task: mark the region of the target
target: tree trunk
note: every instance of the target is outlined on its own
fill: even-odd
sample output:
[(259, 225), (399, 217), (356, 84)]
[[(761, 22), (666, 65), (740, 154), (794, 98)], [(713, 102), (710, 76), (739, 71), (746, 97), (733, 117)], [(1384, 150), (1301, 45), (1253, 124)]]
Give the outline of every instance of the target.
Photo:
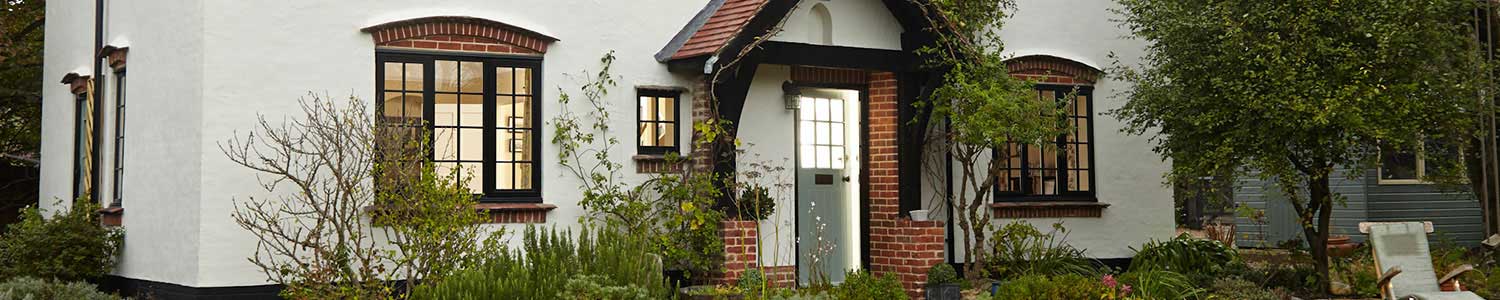
[[(1319, 288), (1322, 293), (1327, 293), (1330, 289), (1329, 262), (1326, 244), (1328, 239), (1332, 206), (1332, 194), (1330, 189), (1329, 174), (1313, 174), (1308, 182), (1309, 192), (1308, 215), (1316, 214), (1316, 220), (1308, 220), (1304, 215), (1303, 220), (1303, 229), (1309, 245), (1309, 249), (1315, 264)], [(1315, 224), (1307, 224), (1315, 221)]]

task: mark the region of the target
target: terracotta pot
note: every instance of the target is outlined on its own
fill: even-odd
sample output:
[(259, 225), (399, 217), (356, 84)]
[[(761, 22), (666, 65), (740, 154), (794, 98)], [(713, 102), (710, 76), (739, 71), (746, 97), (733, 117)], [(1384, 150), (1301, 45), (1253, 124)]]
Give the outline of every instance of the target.
[(1358, 248), (1359, 244), (1351, 242), (1351, 237), (1344, 235), (1335, 235), (1329, 237), (1326, 246), (1329, 256), (1334, 257), (1343, 257), (1352, 254), (1354, 250)]

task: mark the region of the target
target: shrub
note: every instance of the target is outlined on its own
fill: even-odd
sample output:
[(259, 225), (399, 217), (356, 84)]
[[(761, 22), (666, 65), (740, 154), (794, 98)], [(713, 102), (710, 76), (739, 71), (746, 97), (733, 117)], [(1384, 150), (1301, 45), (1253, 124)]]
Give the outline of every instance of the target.
[(1207, 299), (1259, 300), (1277, 300), (1281, 299), (1273, 290), (1262, 287), (1252, 282), (1236, 278), (1222, 278), (1214, 281), (1211, 285)]
[(1349, 285), (1355, 296), (1366, 297), (1380, 297), (1380, 288), (1377, 283), (1378, 278), (1374, 261), (1368, 246), (1363, 246), (1353, 251), (1351, 256), (1330, 259), (1332, 271), (1330, 275), (1332, 279)]
[(123, 234), (120, 230), (101, 226), (95, 212), (100, 206), (96, 203), (81, 199), (75, 202), (70, 209), (48, 219), (34, 206), (23, 209), (20, 221), (7, 227), (5, 233), (0, 236), (0, 279), (24, 276), (72, 282), (102, 277), (113, 269), (123, 241)]
[(747, 294), (756, 295), (762, 294), (767, 288), (765, 276), (760, 269), (753, 268), (745, 271), (737, 281), (737, 285), (740, 290)]
[(116, 296), (100, 292), (95, 285), (84, 282), (73, 282), (65, 283), (28, 277), (15, 277), (0, 284), (0, 299), (30, 299), (45, 300), (49, 299), (90, 300), (106, 300), (121, 299)]
[(993, 299), (1000, 300), (1023, 300), (1027, 299), (1046, 300), (1060, 299), (1083, 300), (1108, 299), (1104, 296), (1110, 294), (1109, 288), (1105, 286), (1101, 280), (1078, 274), (1064, 274), (1051, 277), (1037, 274), (1022, 275), (1010, 281), (1002, 282), (997, 292), (993, 295)]
[(1165, 241), (1151, 241), (1142, 246), (1137, 252), (1130, 265), (1130, 271), (1142, 271), (1159, 270), (1175, 272), (1180, 274), (1187, 275), (1195, 282), (1206, 284), (1224, 273), (1232, 265), (1241, 263), (1238, 253), (1233, 249), (1219, 241), (1199, 239), (1184, 234)]
[(775, 201), (771, 196), (768, 188), (761, 186), (750, 186), (744, 190), (736, 205), (739, 213), (739, 219), (744, 220), (766, 220), (774, 214), (776, 205)]
[(847, 300), (882, 300), (909, 299), (901, 283), (897, 277), (891, 274), (886, 274), (877, 277), (863, 270), (852, 270), (847, 272), (843, 283), (833, 288), (832, 295), (834, 299)]
[(1100, 273), (1084, 255), (1083, 251), (1065, 243), (1066, 229), (1059, 224), (1054, 224), (1051, 232), (1043, 233), (1025, 221), (1018, 221), (1005, 225), (995, 233), (992, 246), (994, 252), (987, 257), (986, 269), (990, 277), (1001, 281), (1028, 275), (1096, 274)]
[(653, 299), (645, 288), (634, 285), (619, 286), (606, 284), (610, 281), (606, 276), (596, 275), (575, 275), (568, 279), (563, 289), (558, 295), (558, 299), (597, 300), (644, 300)]
[(623, 234), (616, 230), (604, 229), (595, 231), (585, 230), (579, 234), (576, 243), (571, 233), (557, 230), (542, 231), (532, 227), (525, 231), (522, 249), (513, 251), (504, 249), (488, 254), (479, 265), (461, 270), (447, 277), (443, 282), (430, 286), (418, 286), (412, 293), (412, 299), (494, 298), (499, 299), (556, 299), (562, 297), (621, 296), (609, 299), (630, 299), (640, 291), (650, 298), (669, 298), (673, 293), (664, 280), (661, 264), (657, 256), (649, 254), (648, 242), (638, 235)]
[(1176, 300), (1181, 299), (1192, 299), (1203, 293), (1202, 289), (1196, 287), (1193, 281), (1185, 275), (1175, 272), (1163, 270), (1144, 270), (1128, 272), (1120, 276), (1119, 281), (1132, 288), (1131, 296), (1146, 299)]
[(939, 263), (930, 268), (928, 272), (927, 283), (928, 286), (935, 286), (947, 284), (953, 284), (959, 282), (955, 269), (950, 265), (946, 263)]

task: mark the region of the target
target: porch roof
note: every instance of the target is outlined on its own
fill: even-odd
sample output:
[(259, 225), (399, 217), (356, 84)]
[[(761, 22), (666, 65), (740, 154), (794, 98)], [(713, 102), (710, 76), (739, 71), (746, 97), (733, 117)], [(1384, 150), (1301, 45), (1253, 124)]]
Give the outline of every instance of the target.
[(743, 30), (752, 18), (759, 13), (769, 0), (711, 0), (663, 49), (656, 54), (656, 59), (661, 62), (697, 57), (716, 53)]

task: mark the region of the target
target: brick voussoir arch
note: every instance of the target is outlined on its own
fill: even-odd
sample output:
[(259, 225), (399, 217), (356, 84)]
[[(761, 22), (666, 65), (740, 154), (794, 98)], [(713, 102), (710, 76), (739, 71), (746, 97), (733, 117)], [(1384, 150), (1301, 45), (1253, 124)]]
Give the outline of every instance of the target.
[(433, 16), (390, 22), (363, 28), (361, 31), (371, 34), (375, 44), (380, 46), (492, 52), (541, 54), (546, 52), (548, 45), (558, 39), (529, 30), (489, 19), (459, 16)]
[(1073, 60), (1049, 55), (1027, 55), (1006, 60), (1009, 73), (1013, 76), (1038, 80), (1044, 83), (1067, 84), (1076, 84), (1093, 85), (1102, 75), (1104, 71)]

